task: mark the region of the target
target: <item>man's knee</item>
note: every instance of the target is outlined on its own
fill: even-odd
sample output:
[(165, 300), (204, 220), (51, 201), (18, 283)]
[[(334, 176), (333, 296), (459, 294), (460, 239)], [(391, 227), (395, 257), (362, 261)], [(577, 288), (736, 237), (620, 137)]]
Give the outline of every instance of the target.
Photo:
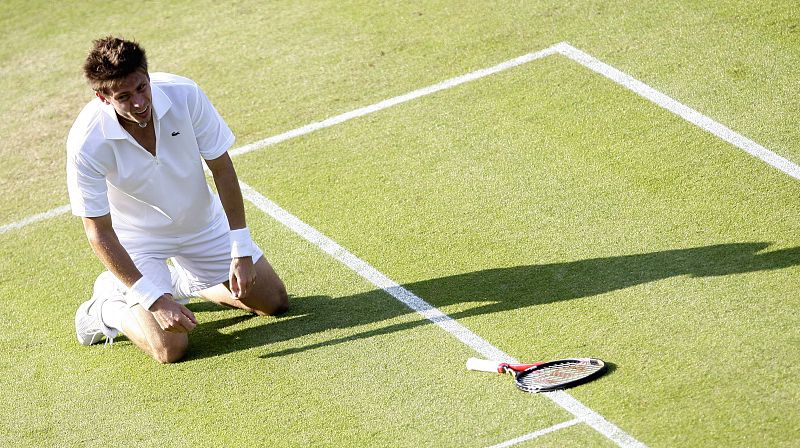
[(188, 336), (185, 334), (176, 334), (166, 339), (160, 339), (151, 344), (151, 356), (157, 361), (162, 364), (173, 363), (181, 360), (186, 354), (188, 350)]
[(289, 307), (288, 295), (284, 283), (280, 281), (272, 288), (270, 288), (256, 306), (251, 306), (256, 314), (263, 316), (268, 315), (279, 315), (287, 311)]
[(271, 314), (273, 315), (277, 315), (285, 313), (289, 308), (288, 292), (282, 282), (278, 288), (275, 308)]

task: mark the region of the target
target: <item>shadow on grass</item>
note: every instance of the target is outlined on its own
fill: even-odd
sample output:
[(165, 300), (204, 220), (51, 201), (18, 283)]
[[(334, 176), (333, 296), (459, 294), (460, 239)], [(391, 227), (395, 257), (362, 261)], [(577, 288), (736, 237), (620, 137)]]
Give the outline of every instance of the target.
[[(451, 315), (455, 319), (530, 307), (553, 302), (587, 297), (676, 276), (707, 277), (779, 269), (800, 264), (800, 247), (762, 253), (771, 243), (755, 242), (726, 244), (575, 261), (569, 262), (484, 270), (402, 285), (433, 306), (439, 307), (476, 301), (482, 304)], [(309, 296), (292, 299), (290, 311), (277, 319), (271, 318), (264, 320), (264, 324), (224, 334), (220, 330), (256, 317), (244, 315), (202, 323), (192, 333), (189, 360), (216, 356), (240, 350), (264, 346), (334, 329), (366, 326), (413, 312), (380, 290), (346, 297)], [(421, 317), (414, 321), (389, 324), (347, 336), (266, 354), (261, 357), (275, 357), (395, 332), (430, 324), (428, 320)], [(190, 306), (194, 312), (222, 309), (213, 304), (195, 303)]]

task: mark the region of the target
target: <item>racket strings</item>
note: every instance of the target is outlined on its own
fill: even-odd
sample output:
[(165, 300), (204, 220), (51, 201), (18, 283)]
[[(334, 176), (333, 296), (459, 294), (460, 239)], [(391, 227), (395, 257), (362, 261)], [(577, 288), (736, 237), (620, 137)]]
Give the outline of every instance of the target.
[(554, 388), (568, 384), (588, 377), (596, 373), (602, 369), (604, 365), (587, 362), (566, 362), (564, 363), (557, 363), (529, 370), (518, 375), (516, 379), (518, 386), (525, 389), (537, 390)]

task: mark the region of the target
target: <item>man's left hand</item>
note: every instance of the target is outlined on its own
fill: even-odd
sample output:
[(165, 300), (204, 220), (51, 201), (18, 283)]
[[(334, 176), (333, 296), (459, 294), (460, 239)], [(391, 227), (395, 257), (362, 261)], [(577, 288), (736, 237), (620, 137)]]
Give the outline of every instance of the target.
[(229, 278), (231, 294), (234, 299), (240, 299), (247, 296), (249, 292), (256, 282), (256, 272), (252, 257), (232, 258)]

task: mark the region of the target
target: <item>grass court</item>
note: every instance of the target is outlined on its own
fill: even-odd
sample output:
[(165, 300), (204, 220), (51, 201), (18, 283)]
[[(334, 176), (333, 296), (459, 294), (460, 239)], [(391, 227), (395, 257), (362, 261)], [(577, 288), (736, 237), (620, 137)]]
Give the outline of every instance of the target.
[[(0, 446), (525, 446), (752, 446), (789, 447), (800, 443), (800, 331), (800, 225), (798, 66), (800, 59), (800, 13), (792, 2), (693, 1), (345, 2), (180, 1), (165, 3), (9, 1), (0, 4), (0, 80), (5, 94), (0, 97), (0, 343)], [(122, 337), (111, 346), (80, 347), (74, 339), (74, 313), (102, 268), (89, 249), (79, 219), (65, 212), (64, 140), (73, 120), (92, 95), (79, 70), (92, 40), (110, 33), (138, 40), (148, 52), (150, 70), (176, 73), (197, 80), (238, 138), (231, 152), (245, 191), (249, 227), (291, 292), (291, 311), (279, 318), (257, 318), (197, 300), (189, 304), (201, 323), (190, 335), (190, 352), (183, 362), (161, 367)], [(510, 378), (464, 371), (466, 358), (494, 353), (523, 361), (579, 356), (600, 357), (612, 366), (599, 380), (554, 395), (518, 393)]]

